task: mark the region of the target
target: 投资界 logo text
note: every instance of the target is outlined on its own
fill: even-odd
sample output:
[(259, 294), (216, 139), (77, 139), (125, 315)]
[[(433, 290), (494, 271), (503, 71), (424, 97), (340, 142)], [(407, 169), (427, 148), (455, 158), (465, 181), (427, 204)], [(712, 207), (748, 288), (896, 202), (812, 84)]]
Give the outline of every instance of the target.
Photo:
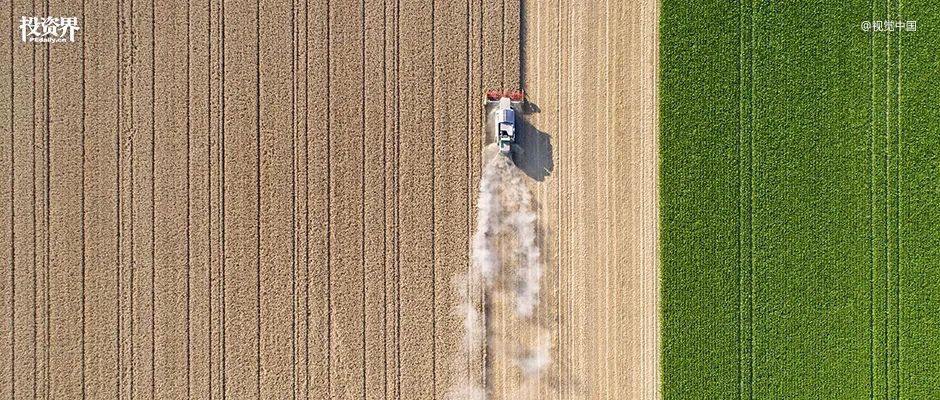
[(21, 37), (21, 42), (48, 43), (75, 42), (77, 32), (81, 30), (77, 17), (53, 17), (23, 16), (20, 23)]

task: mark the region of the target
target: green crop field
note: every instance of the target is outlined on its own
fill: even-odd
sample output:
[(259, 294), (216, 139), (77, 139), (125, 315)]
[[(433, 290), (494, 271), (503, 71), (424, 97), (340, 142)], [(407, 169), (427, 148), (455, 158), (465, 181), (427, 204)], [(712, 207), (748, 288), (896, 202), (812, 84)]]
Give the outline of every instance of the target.
[[(661, 12), (660, 122), (661, 131), (662, 388), (665, 399), (940, 399), (940, 1), (828, 0), (806, 2), (761, 0), (751, 2), (663, 0)], [(889, 31), (863, 30), (865, 21), (917, 21)]]

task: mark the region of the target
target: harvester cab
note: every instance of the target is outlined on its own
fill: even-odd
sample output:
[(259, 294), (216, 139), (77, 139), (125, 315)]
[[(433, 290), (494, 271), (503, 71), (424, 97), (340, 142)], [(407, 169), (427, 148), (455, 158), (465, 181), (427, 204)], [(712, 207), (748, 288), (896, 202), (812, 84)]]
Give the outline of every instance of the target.
[(491, 135), (492, 139), (488, 138), (487, 142), (495, 141), (499, 148), (500, 153), (505, 154), (509, 154), (512, 150), (512, 146), (516, 140), (516, 114), (524, 98), (524, 93), (520, 91), (501, 92), (497, 91), (491, 91), (487, 93), (487, 125), (488, 136)]

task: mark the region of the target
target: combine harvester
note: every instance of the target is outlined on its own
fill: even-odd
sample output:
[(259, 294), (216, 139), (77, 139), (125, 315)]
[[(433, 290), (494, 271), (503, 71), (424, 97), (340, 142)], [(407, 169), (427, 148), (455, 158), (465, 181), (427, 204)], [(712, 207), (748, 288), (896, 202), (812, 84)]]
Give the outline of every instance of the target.
[(504, 155), (508, 155), (512, 152), (516, 139), (516, 131), (517, 127), (515, 115), (517, 111), (520, 111), (520, 106), (524, 99), (524, 93), (521, 91), (488, 91), (486, 97), (487, 125), (485, 143), (497, 143), (499, 152)]

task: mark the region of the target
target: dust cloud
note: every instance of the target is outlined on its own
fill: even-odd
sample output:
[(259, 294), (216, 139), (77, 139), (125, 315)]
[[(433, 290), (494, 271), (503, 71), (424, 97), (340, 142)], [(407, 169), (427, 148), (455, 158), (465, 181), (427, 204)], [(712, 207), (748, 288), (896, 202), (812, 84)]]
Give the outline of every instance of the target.
[[(471, 255), (472, 265), (467, 274), (458, 278), (455, 284), (464, 301), (458, 310), (465, 323), (465, 339), (461, 349), (461, 357), (456, 363), (461, 378), (448, 397), (455, 400), (481, 400), (489, 398), (489, 389), (485, 378), (493, 373), (489, 361), (496, 355), (492, 352), (510, 352), (499, 356), (513, 359), (521, 377), (520, 387), (535, 387), (550, 363), (551, 336), (532, 315), (539, 301), (539, 290), (544, 268), (537, 237), (537, 216), (531, 205), (531, 194), (525, 184), (522, 172), (517, 169), (510, 157), (499, 153), (494, 143), (484, 150), (485, 161), (479, 188), (477, 225), (472, 241)], [(512, 315), (517, 324), (528, 325), (530, 329), (538, 332), (536, 340), (507, 343), (512, 338), (502, 337), (486, 323), (486, 317), (494, 303), (491, 299), (497, 296), (509, 296), (512, 300)], [(482, 371), (473, 368), (473, 364), (482, 365)]]

